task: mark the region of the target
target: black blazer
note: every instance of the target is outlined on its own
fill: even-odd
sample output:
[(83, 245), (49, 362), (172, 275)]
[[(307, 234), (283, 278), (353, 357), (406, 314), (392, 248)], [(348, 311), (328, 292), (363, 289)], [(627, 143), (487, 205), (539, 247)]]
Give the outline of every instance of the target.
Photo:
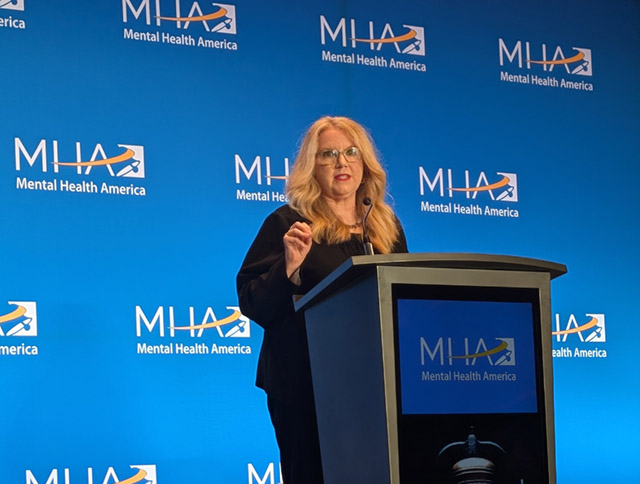
[[(287, 278), (285, 269), (283, 237), (294, 221), (307, 221), (288, 206), (282, 206), (268, 216), (260, 229), (243, 262), (236, 279), (239, 304), (242, 313), (264, 328), (264, 338), (259, 357), (256, 384), (274, 398), (284, 402), (314, 404), (305, 324), (303, 315), (294, 311), (292, 295), (306, 293), (349, 257), (365, 254), (360, 235), (354, 235), (349, 241), (331, 245), (314, 243), (301, 267), (301, 286), (296, 286)], [(392, 252), (407, 252), (406, 238), (399, 222), (399, 237)]]

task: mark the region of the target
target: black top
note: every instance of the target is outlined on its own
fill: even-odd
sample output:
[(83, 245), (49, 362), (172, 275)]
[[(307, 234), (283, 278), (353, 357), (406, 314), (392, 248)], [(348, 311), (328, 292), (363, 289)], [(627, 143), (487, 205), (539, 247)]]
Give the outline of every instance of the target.
[[(268, 216), (259, 231), (246, 256), (236, 279), (240, 311), (265, 329), (264, 338), (259, 358), (256, 385), (278, 400), (291, 403), (305, 401), (311, 404), (313, 397), (307, 340), (303, 314), (294, 312), (293, 294), (305, 294), (349, 257), (365, 253), (360, 235), (354, 234), (350, 240), (337, 244), (313, 243), (310, 250), (301, 267), (300, 273), (302, 282), (298, 287), (286, 277), (283, 237), (294, 222), (306, 220), (288, 206), (282, 206)], [(406, 238), (399, 222), (399, 238), (393, 248), (393, 252), (407, 252)]]

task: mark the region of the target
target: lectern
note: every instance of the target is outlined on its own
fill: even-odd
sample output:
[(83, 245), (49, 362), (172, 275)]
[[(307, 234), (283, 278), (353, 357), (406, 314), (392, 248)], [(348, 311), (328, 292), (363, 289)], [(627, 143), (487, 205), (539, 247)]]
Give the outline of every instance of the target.
[(296, 303), (296, 309), (305, 312), (325, 482), (332, 484), (373, 484), (478, 483), (555, 484), (555, 473), (550, 291), (550, 280), (566, 272), (565, 265), (527, 258), (495, 255), (426, 253), (361, 256), (351, 257)]

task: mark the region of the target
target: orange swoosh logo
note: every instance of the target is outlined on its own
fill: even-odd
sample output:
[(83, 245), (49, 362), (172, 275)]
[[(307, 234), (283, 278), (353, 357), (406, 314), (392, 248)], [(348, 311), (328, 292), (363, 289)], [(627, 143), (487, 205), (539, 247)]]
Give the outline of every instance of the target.
[(414, 30), (410, 28), (409, 32), (401, 36), (394, 37), (382, 39), (350, 39), (350, 40), (358, 42), (377, 44), (393, 43), (406, 41), (416, 37), (418, 33)]
[(503, 179), (493, 184), (487, 185), (482, 187), (470, 188), (449, 188), (449, 190), (456, 191), (470, 192), (474, 192), (487, 191), (497, 189), (506, 186), (510, 183), (510, 179), (504, 175)]
[(173, 329), (178, 330), (187, 330), (204, 329), (208, 329), (225, 325), (230, 323), (240, 318), (241, 314), (238, 310), (234, 310), (234, 312), (229, 316), (225, 318), (209, 323), (191, 326), (174, 327)]
[(22, 307), (23, 306), (18, 306), (16, 309), (9, 313), (0, 316), (0, 323), (3, 323), (14, 320), (22, 316), (26, 313), (26, 308)]
[(137, 483), (143, 480), (144, 480), (148, 473), (144, 470), (140, 469), (135, 475), (129, 478), (124, 480), (117, 483), (115, 484), (132, 484)]
[(500, 352), (508, 347), (507, 342), (502, 341), (502, 343), (496, 347), (492, 349), (488, 350), (484, 352), (468, 355), (455, 356), (451, 356), (451, 358), (460, 359), (466, 359), (477, 358), (491, 355)]
[(554, 335), (560, 335), (573, 334), (581, 332), (594, 327), (597, 325), (598, 321), (597, 319), (592, 317), (590, 321), (583, 325), (570, 329), (559, 331), (555, 331), (551, 333)]
[(134, 154), (133, 150), (128, 149), (123, 153), (115, 157), (92, 161), (80, 162), (54, 162), (54, 164), (62, 166), (101, 166), (114, 164), (129, 160), (129, 159), (133, 158)]
[(155, 17), (162, 20), (171, 21), (182, 21), (186, 22), (195, 21), (203, 21), (212, 20), (223, 17), (229, 12), (225, 8), (221, 7), (219, 11), (209, 14), (200, 16), (188, 17)]
[(573, 63), (582, 60), (585, 56), (583, 52), (579, 52), (578, 54), (570, 58), (558, 60), (548, 61), (541, 61), (527, 60), (528, 63), (540, 64), (545, 65), (560, 65)]

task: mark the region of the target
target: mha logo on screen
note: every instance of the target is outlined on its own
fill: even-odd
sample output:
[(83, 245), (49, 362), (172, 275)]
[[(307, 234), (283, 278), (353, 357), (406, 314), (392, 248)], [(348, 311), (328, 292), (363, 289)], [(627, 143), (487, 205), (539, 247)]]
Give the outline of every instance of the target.
[(98, 471), (91, 467), (79, 471), (67, 468), (59, 469), (55, 468), (48, 474), (40, 474), (31, 470), (26, 470), (26, 484), (92, 484), (96, 483), (109, 484), (158, 484), (157, 477), (156, 465), (130, 465), (128, 470), (126, 467), (118, 468), (118, 474), (114, 467), (108, 467), (105, 472)]
[[(237, 306), (226, 306), (227, 314), (224, 318), (218, 318), (212, 307), (207, 307), (203, 310), (191, 306), (187, 308), (177, 309), (173, 306), (159, 306), (153, 311), (146, 311), (140, 306), (135, 306), (136, 338), (146, 337), (148, 341), (143, 343), (137, 343), (137, 354), (184, 355), (249, 355), (253, 352), (251, 346), (245, 341), (251, 337), (251, 331), (250, 320), (242, 314)], [(209, 337), (213, 335), (216, 341), (210, 344)], [(230, 344), (229, 340), (236, 340), (236, 344)], [(168, 342), (163, 338), (169, 338), (173, 340)]]
[(498, 54), (500, 69), (500, 80), (504, 82), (526, 84), (537, 86), (587, 91), (593, 91), (594, 87), (591, 81), (593, 74), (592, 50), (584, 47), (554, 45), (538, 42), (520, 41), (508, 41), (499, 37), (498, 42)]
[(606, 333), (605, 314), (599, 313), (587, 313), (583, 316), (570, 314), (564, 319), (561, 314), (555, 314), (555, 326), (552, 332), (554, 339), (553, 357), (560, 358), (607, 358), (607, 351), (601, 347), (606, 341)]
[(516, 218), (520, 216), (518, 209), (512, 208), (518, 201), (518, 177), (516, 173), (498, 171), (494, 173), (482, 171), (458, 170), (440, 167), (436, 169), (420, 166), (418, 171), (420, 196), (420, 208), (421, 212), (448, 214)]
[(420, 359), (423, 366), (431, 362), (443, 366), (459, 366), (459, 362), (464, 362), (464, 366), (475, 366), (478, 360), (484, 360), (490, 366), (516, 366), (515, 343), (515, 338), (497, 337), (493, 338), (494, 344), (487, 345), (484, 338), (478, 338), (474, 346), (471, 338), (463, 338), (462, 342), (450, 337), (446, 338), (440, 337), (430, 346), (426, 338), (420, 336)]
[[(16, 137), (14, 141), (14, 165), (17, 173), (15, 189), (50, 192), (68, 192), (103, 195), (122, 195), (145, 196), (146, 190), (142, 183), (145, 177), (145, 151), (142, 145), (107, 143), (92, 143), (88, 144), (77, 141), (73, 143), (61, 143), (57, 140), (42, 139), (37, 142)], [(117, 180), (130, 180), (128, 184), (115, 182)]]
[[(497, 337), (489, 339), (481, 338), (474, 340), (470, 338), (461, 338), (441, 337), (435, 340), (429, 340), (424, 337), (420, 337), (420, 365), (425, 368), (422, 372), (422, 381), (513, 381), (517, 380), (517, 375), (508, 369), (516, 367), (516, 356), (515, 339), (510, 337)], [(494, 367), (499, 367), (505, 371), (496, 372)]]
[(425, 55), (425, 28), (420, 26), (398, 23), (391, 23), (384, 21), (376, 21), (342, 17), (338, 18), (320, 15), (320, 42), (322, 46), (322, 61), (327, 62), (360, 65), (382, 68), (426, 72), (426, 64), (422, 61)]
[(36, 302), (32, 301), (8, 301), (6, 305), (0, 305), (0, 356), (16, 356), (21, 355), (32, 356), (38, 354), (38, 346), (18, 341), (23, 337), (36, 337), (38, 334), (38, 322), (36, 306)]
[(122, 22), (127, 25), (124, 29), (123, 39), (146, 42), (203, 48), (229, 50), (238, 50), (238, 43), (225, 37), (237, 35), (236, 5), (188, 0), (122, 0)]

